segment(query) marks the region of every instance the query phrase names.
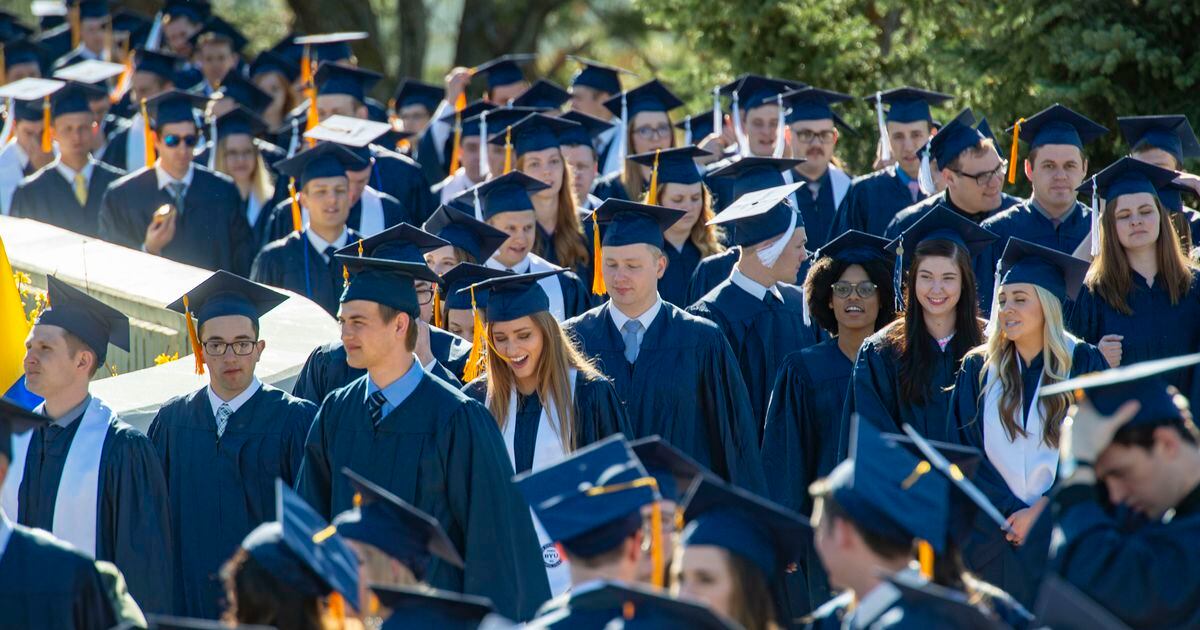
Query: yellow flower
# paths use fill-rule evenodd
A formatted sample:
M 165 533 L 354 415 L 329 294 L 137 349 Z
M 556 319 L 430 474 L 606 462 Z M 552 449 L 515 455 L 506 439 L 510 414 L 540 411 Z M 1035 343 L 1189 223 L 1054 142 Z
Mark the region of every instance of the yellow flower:
M 169 362 L 174 361 L 179 359 L 179 354 L 180 353 L 176 352 L 172 355 L 168 355 L 165 353 L 160 354 L 154 358 L 155 365 L 161 365 Z

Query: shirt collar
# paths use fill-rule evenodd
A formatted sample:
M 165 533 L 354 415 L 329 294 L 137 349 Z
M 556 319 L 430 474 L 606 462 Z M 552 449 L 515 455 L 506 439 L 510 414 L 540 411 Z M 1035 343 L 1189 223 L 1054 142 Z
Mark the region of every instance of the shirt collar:
M 0 507 L 0 558 L 3 558 L 4 553 L 13 531 L 12 525 L 2 507 Z
M 868 627 L 871 622 L 877 619 L 891 608 L 900 598 L 900 590 L 889 581 L 884 580 L 857 602 L 854 610 L 850 625 L 855 630 Z M 907 568 L 897 573 L 914 575 L 917 573 L 910 568 Z
M 663 301 L 660 296 L 656 296 L 656 301 L 652 306 L 636 318 L 632 318 L 626 315 L 618 308 L 614 305 L 610 305 L 609 313 L 618 330 L 622 330 L 625 324 L 633 319 L 635 319 L 641 323 L 643 331 L 648 330 L 651 324 L 657 316 L 662 306 Z
M 52 165 L 68 182 L 73 185 L 77 172 L 63 163 L 60 156 L 56 158 Z M 82 173 L 86 181 L 90 182 L 91 177 L 94 169 L 94 158 L 89 154 L 88 160 L 83 169 L 77 173 Z
M 765 300 L 768 291 L 776 297 L 781 303 L 783 300 L 777 284 L 773 284 L 769 287 L 764 286 L 753 280 L 735 268 L 730 277 L 730 281 L 737 286 L 753 296 L 760 301 Z M 744 255 L 753 253 L 742 250 Z
M 261 382 L 255 375 L 247 388 L 233 398 L 227 401 L 222 400 L 214 391 L 210 385 L 205 389 L 214 415 L 222 404 L 228 405 L 232 412 L 237 412 L 239 408 L 247 402 L 261 387 Z
M 907 186 L 913 180 L 898 164 L 893 166 L 894 172 L 897 179 L 902 183 Z
M 304 232 L 309 242 L 317 252 L 323 255 L 326 249 L 331 246 L 336 249 L 340 249 L 346 246 L 349 237 L 347 228 L 343 227 L 341 234 L 332 242 L 327 241 L 310 229 L 305 229 Z
M 501 263 L 493 257 L 488 259 L 485 263 L 487 267 L 498 270 L 511 270 L 518 274 L 523 274 L 528 272 L 531 262 L 529 255 L 528 254 L 519 262 L 510 268 Z
M 158 189 L 165 189 L 170 183 L 177 182 L 181 182 L 186 189 L 192 182 L 195 168 L 193 163 L 189 163 L 187 172 L 181 180 L 177 180 L 160 167 L 160 163 L 156 161 L 154 167 L 156 175 Z
M 1052 223 L 1056 222 L 1060 224 L 1068 221 L 1082 204 L 1077 201 L 1073 204 L 1072 208 L 1065 213 L 1060 218 L 1055 218 L 1051 215 L 1031 196 L 1028 200 L 1028 205 L 1037 213 Z
M 80 418 L 85 413 L 88 406 L 92 400 L 92 396 L 88 394 L 83 401 L 56 420 L 50 424 L 64 428 L 69 426 L 76 420 Z M 45 403 L 43 402 L 36 407 L 34 411 L 41 414 L 45 415 Z
M 379 387 L 368 375 L 367 382 L 367 393 L 368 397 L 376 391 L 382 391 L 389 404 L 394 408 L 399 406 L 408 396 L 412 394 L 420 383 L 425 373 L 424 369 L 414 355 L 411 367 L 404 375 L 384 387 Z

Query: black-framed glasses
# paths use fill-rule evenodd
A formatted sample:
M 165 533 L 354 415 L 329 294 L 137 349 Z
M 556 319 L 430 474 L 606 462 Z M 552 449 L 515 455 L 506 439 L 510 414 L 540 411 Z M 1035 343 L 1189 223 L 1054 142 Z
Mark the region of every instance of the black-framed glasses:
M 671 126 L 667 124 L 654 126 L 646 125 L 635 127 L 633 131 L 641 138 L 649 140 L 661 137 L 668 137 L 672 132 Z
M 802 130 L 795 132 L 795 137 L 798 142 L 802 144 L 811 144 L 815 139 L 821 144 L 828 144 L 834 141 L 837 132 L 833 129 L 827 129 L 822 131 Z
M 232 348 L 234 354 L 238 356 L 245 356 L 251 354 L 257 344 L 257 341 L 252 341 L 242 340 L 233 342 L 213 341 L 207 341 L 203 343 L 204 353 L 210 356 L 221 356 L 225 354 L 228 349 Z
M 849 298 L 852 293 L 857 293 L 860 298 L 867 299 L 875 295 L 877 291 L 877 285 L 871 282 L 867 281 L 856 283 L 852 283 L 844 281 L 839 281 L 830 285 L 833 292 L 837 297 L 844 299 Z
M 419 305 L 423 306 L 431 303 L 433 298 L 434 292 L 433 288 L 416 288 L 416 293 Z
M 199 144 L 199 136 L 195 134 L 184 135 L 172 134 L 168 134 L 163 137 L 163 141 L 166 146 L 173 148 L 179 146 L 181 143 L 192 149 Z
M 1008 160 L 1001 159 L 999 165 L 994 169 L 984 172 L 972 174 L 957 170 L 952 170 L 958 175 L 965 178 L 973 179 L 978 186 L 983 187 L 988 185 L 993 178 L 1003 179 L 1007 171 L 1008 165 Z

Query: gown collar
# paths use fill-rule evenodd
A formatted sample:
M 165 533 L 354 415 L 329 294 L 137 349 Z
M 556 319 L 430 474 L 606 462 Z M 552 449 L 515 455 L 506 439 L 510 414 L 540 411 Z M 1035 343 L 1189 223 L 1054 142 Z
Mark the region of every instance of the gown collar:
M 730 277 L 731 283 L 748 293 L 759 301 L 765 300 L 768 291 L 781 302 L 783 301 L 782 296 L 777 285 L 773 285 L 769 288 L 762 285 L 748 277 L 739 270 L 735 268 Z
M 246 389 L 231 399 L 227 401 L 222 400 L 214 391 L 210 385 L 205 389 L 212 411 L 215 416 L 219 407 L 223 404 L 228 405 L 234 414 L 261 388 L 262 383 L 255 375 Z

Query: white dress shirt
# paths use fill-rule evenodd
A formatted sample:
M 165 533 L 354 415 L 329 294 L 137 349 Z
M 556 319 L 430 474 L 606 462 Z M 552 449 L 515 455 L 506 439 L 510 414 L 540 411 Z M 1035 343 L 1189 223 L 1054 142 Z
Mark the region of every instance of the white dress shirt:
M 231 414 L 236 412 L 243 405 L 261 388 L 261 382 L 255 375 L 248 387 L 232 399 L 227 401 L 222 400 L 214 391 L 210 385 L 205 389 L 215 418 L 218 410 L 221 405 L 228 405 L 231 410 Z M 227 348 L 225 352 L 232 352 L 232 348 Z
M 652 307 L 648 309 L 643 313 L 635 318 L 631 318 L 625 314 L 615 305 L 610 304 L 609 312 L 612 319 L 618 330 L 623 332 L 623 328 L 627 322 L 635 319 L 640 322 L 642 326 L 637 335 L 637 342 L 639 349 L 646 332 L 660 311 L 663 303 L 660 296 L 656 296 L 656 300 Z
M 338 238 L 331 242 L 327 241 L 306 226 L 304 233 L 312 246 L 322 257 L 327 264 L 330 260 L 324 253 L 327 248 L 331 246 L 336 249 L 340 249 L 346 246 L 349 237 L 347 229 L 344 227 Z
M 768 291 L 773 295 L 782 303 L 783 299 L 777 284 L 773 284 L 769 287 L 764 286 L 744 274 L 739 270 L 735 269 L 732 273 L 730 280 L 734 285 L 742 289 L 753 296 L 760 301 L 765 300 Z

